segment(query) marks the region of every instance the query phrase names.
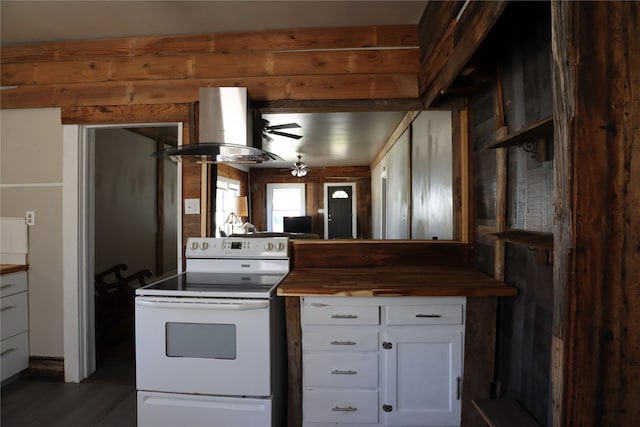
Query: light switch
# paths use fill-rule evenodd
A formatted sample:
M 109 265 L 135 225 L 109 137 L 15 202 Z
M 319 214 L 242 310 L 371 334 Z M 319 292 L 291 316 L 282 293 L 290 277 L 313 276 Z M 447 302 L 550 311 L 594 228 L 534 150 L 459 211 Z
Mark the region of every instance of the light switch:
M 185 214 L 199 214 L 200 212 L 200 199 L 185 199 Z

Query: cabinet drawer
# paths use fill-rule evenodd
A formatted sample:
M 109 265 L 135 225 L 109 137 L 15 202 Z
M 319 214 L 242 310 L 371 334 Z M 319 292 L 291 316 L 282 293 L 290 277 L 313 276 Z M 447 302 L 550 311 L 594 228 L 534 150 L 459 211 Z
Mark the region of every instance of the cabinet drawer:
M 28 368 L 29 356 L 29 343 L 28 332 L 23 332 L 23 333 L 1 341 L 0 348 L 0 364 L 1 380 L 3 380 L 27 368 Z
M 358 330 L 358 328 L 352 328 L 312 327 L 305 330 L 302 337 L 303 351 L 333 351 L 337 352 L 352 351 L 376 351 L 378 348 L 378 330 Z
M 27 291 L 27 271 L 8 274 L 2 275 L 0 277 L 0 296 L 3 297 L 9 296 L 17 293 Z
M 378 353 L 312 353 L 303 355 L 303 383 L 305 387 L 345 387 L 358 388 L 362 387 L 373 388 L 378 388 Z
M 327 390 L 305 389 L 303 401 L 303 417 L 305 422 L 359 423 L 374 424 L 378 423 L 378 390 Z
M 418 325 L 441 324 L 463 324 L 463 305 L 455 304 L 427 304 L 416 306 L 386 306 L 386 321 L 388 325 Z
M 28 330 L 28 296 L 27 291 L 17 294 L 1 298 L 0 319 L 0 327 L 2 340 Z
M 335 305 L 318 303 L 305 304 L 302 308 L 302 324 L 311 325 L 375 325 L 379 324 L 379 310 L 378 306 L 361 306 Z

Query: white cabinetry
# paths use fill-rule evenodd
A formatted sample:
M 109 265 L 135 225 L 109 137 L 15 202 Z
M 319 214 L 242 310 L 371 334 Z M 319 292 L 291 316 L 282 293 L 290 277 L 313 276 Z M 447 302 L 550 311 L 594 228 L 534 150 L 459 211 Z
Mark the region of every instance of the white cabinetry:
M 1 381 L 20 372 L 28 367 L 29 353 L 28 320 L 28 306 L 27 271 L 0 275 L 0 291 L 1 301 L 0 314 L 1 336 L 0 363 Z
M 315 427 L 332 425 L 349 426 L 455 426 L 460 424 L 460 391 L 463 357 L 465 297 L 303 297 L 301 307 L 303 366 L 303 423 L 305 427 Z

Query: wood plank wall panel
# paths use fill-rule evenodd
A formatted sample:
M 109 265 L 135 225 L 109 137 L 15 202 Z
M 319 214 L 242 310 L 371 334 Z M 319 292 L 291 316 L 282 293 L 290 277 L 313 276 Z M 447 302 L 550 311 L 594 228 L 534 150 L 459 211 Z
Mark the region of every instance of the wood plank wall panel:
M 514 298 L 501 298 L 498 323 L 499 345 L 497 359 L 497 377 L 500 382 L 500 391 L 502 396 L 514 398 L 533 415 L 541 425 L 548 425 L 549 404 L 551 347 L 551 334 L 553 311 L 553 271 L 551 265 L 541 265 L 536 262 L 534 252 L 525 247 L 506 244 L 506 261 L 505 282 L 518 288 L 518 296 Z
M 302 178 L 296 178 L 291 175 L 288 169 L 283 170 L 270 168 L 254 168 L 250 170 L 251 199 L 250 203 L 252 212 L 251 221 L 259 230 L 267 230 L 267 209 L 266 188 L 267 183 L 306 183 L 306 206 L 307 214 L 313 216 L 313 232 L 322 236 L 324 235 L 324 214 L 318 213 L 318 209 L 324 208 L 324 183 L 356 182 L 357 199 L 356 203 L 357 217 L 357 238 L 370 239 L 372 235 L 371 214 L 371 174 L 369 166 L 357 166 L 355 167 L 339 167 L 313 168 L 309 174 Z
M 8 63 L 2 65 L 2 85 L 38 85 L 84 83 L 93 83 L 146 80 L 166 80 L 228 78 L 258 76 L 330 75 L 353 74 L 375 74 L 382 70 L 394 70 L 395 74 L 407 73 L 414 74 L 417 68 L 417 48 L 378 51 L 374 50 L 353 50 L 331 51 L 218 54 L 149 58 L 139 57 L 118 59 L 70 61 L 22 63 Z
M 467 4 L 458 21 L 446 22 L 440 24 L 444 31 L 431 33 L 419 27 L 418 31 L 421 36 L 421 46 L 432 46 L 441 54 L 431 55 L 421 53 L 421 57 L 420 72 L 420 97 L 425 108 L 429 108 L 439 96 L 446 92 L 471 58 L 494 25 L 506 7 L 507 1 L 472 1 Z M 440 6 L 448 10 L 444 17 L 451 17 L 456 9 L 457 5 Z M 429 25 L 428 18 L 420 21 L 420 26 Z M 447 33 L 446 29 L 449 25 L 454 25 Z M 446 38 L 440 39 L 440 34 L 445 34 Z M 436 38 L 435 42 L 427 36 Z
M 557 200 L 562 215 L 557 218 L 554 254 L 554 276 L 557 280 L 555 296 L 559 299 L 555 314 L 559 325 L 554 325 L 555 342 L 563 359 L 557 363 L 562 369 L 554 379 L 562 381 L 554 385 L 554 396 L 561 397 L 561 405 L 554 415 L 554 425 L 607 426 L 632 426 L 640 420 L 640 351 L 640 309 L 640 264 L 639 260 L 640 234 L 640 132 L 640 55 L 634 54 L 640 50 L 640 4 L 636 2 L 552 2 L 552 19 L 554 47 L 553 68 L 557 149 L 556 158 L 563 156 L 562 169 L 558 169 Z
M 418 46 L 417 28 L 412 25 L 377 26 L 330 29 L 275 30 L 256 33 L 230 33 L 114 39 L 90 41 L 70 42 L 4 47 L 0 53 L 1 63 L 25 63 L 45 61 L 93 60 L 99 58 L 133 57 L 142 56 L 156 57 L 214 53 L 262 52 L 267 51 L 344 49 L 357 48 Z
M 496 242 L 485 235 L 506 226 L 518 226 L 535 230 L 542 226 L 550 228 L 553 221 L 552 201 L 552 163 L 537 163 L 519 148 L 503 149 L 502 156 L 497 150 L 484 148 L 502 133 L 511 133 L 539 120 L 541 114 L 550 114 L 551 103 L 549 58 L 550 54 L 550 9 L 548 3 L 512 3 L 505 11 L 488 39 L 503 55 L 493 57 L 493 63 L 485 63 L 487 76 L 493 70 L 493 79 L 476 90 L 469 103 L 471 145 L 474 149 L 473 165 L 476 225 L 475 265 L 480 269 L 499 278 L 503 273 L 505 282 L 519 288 L 517 298 L 501 298 L 498 302 L 496 353 L 495 397 L 508 397 L 516 400 L 543 425 L 548 425 L 552 400 L 550 396 L 550 378 L 552 353 L 553 277 L 551 264 L 538 264 L 534 253 L 527 248 L 503 243 L 504 250 L 495 250 Z M 547 201 L 543 208 L 526 210 L 527 197 L 534 199 Z M 544 72 L 543 59 L 547 55 L 546 76 L 527 79 L 531 75 Z M 523 22 L 535 22 L 535 25 L 523 25 Z
M 395 26 L 231 34 L 217 34 L 175 37 L 138 38 L 61 43 L 2 48 L 1 85 L 18 85 L 13 89 L 4 90 L 0 104 L 1 108 L 18 108 L 187 103 L 197 100 L 198 88 L 209 86 L 245 86 L 254 100 L 297 99 L 301 100 L 402 99 L 418 99 L 417 73 L 418 67 L 417 28 L 412 26 Z
M 302 240 L 295 240 L 293 252 L 296 256 L 293 263 L 293 268 L 349 268 L 355 266 L 359 266 L 363 268 L 382 267 L 391 265 L 396 266 L 420 266 L 435 265 L 444 267 L 467 266 L 469 259 L 469 246 L 463 243 L 439 241 L 428 241 L 430 244 L 416 245 L 414 241 L 389 240 L 377 241 L 331 240 L 306 242 Z

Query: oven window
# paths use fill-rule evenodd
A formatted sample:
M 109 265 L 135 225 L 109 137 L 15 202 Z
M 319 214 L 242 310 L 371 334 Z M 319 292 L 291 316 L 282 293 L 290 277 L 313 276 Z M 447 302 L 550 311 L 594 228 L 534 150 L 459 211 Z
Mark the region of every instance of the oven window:
M 232 360 L 236 359 L 236 326 L 232 324 L 187 323 L 170 322 L 166 324 L 166 355 L 169 357 L 184 357 L 214 359 L 228 359 Z

